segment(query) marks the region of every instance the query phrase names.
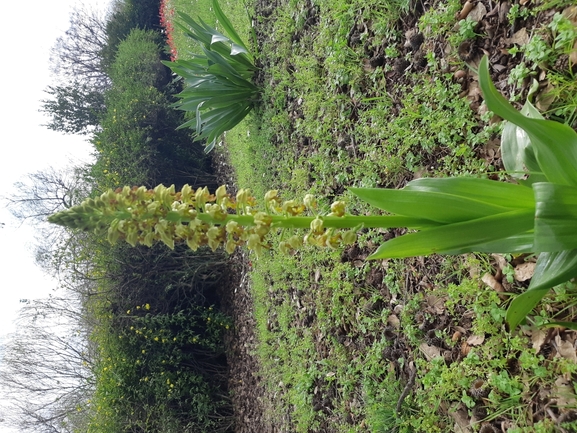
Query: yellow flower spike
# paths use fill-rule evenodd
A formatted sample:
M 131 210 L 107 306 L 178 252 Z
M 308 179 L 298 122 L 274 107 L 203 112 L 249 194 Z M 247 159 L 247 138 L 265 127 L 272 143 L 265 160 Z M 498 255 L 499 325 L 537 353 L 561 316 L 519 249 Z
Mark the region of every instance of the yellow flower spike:
M 288 200 L 283 203 L 281 208 L 282 212 L 291 216 L 297 216 L 303 213 L 305 209 L 305 205 L 297 202 L 296 200 Z
M 312 210 L 316 209 L 318 205 L 315 196 L 311 194 L 306 194 L 303 200 L 304 205 L 310 210 Z
M 313 234 L 319 235 L 323 233 L 324 231 L 324 223 L 322 219 L 318 217 L 311 222 L 310 227 Z
M 223 239 L 223 227 L 220 227 L 215 226 L 211 227 L 207 230 L 206 235 L 208 239 L 208 246 L 212 249 L 213 253 L 218 247 Z
M 264 199 L 266 203 L 273 201 L 278 201 L 278 190 L 270 190 L 265 194 Z
M 349 231 L 345 231 L 342 235 L 342 240 L 343 244 L 347 245 L 351 245 L 355 243 L 357 240 L 357 235 L 356 231 L 352 230 L 347 230 Z
M 340 247 L 342 239 L 341 234 L 339 232 L 329 235 L 327 233 L 327 238 L 325 242 L 326 246 L 332 249 L 336 249 Z
M 151 231 L 149 231 L 144 237 L 142 241 L 141 241 L 143 245 L 150 247 L 152 247 L 153 243 L 155 239 L 155 234 Z
M 257 257 L 261 255 L 262 251 L 261 237 L 257 234 L 252 234 L 248 236 L 247 247 L 252 250 L 256 253 Z
M 289 241 L 287 241 L 291 248 L 296 249 L 298 249 L 302 247 L 303 245 L 303 239 L 302 237 L 297 235 L 294 235 L 287 240 Z
M 345 215 L 345 209 L 346 205 L 344 201 L 337 201 L 331 204 L 331 213 L 333 216 L 342 217 Z
M 232 254 L 235 250 L 237 246 L 237 244 L 234 240 L 230 240 L 230 239 L 226 242 L 225 249 L 228 254 Z
M 169 233 L 170 227 L 166 220 L 160 220 L 155 226 L 155 231 L 159 236 L 161 241 L 167 245 L 170 249 L 174 249 L 174 240 L 173 236 Z
M 182 187 L 181 192 L 181 201 L 184 203 L 192 203 L 193 195 L 192 197 L 193 191 L 189 184 L 186 184 Z
M 121 233 L 118 229 L 118 226 L 120 222 L 118 219 L 114 219 L 110 225 L 109 229 L 108 230 L 108 240 L 111 244 L 115 244 L 120 237 Z
M 227 233 L 230 234 L 238 234 L 240 229 L 241 229 L 237 221 L 231 220 L 226 224 L 225 228 Z
M 208 190 L 209 189 L 205 187 L 203 188 L 198 188 L 195 194 L 196 207 L 200 210 L 204 210 L 206 204 L 210 195 Z
M 272 217 L 266 213 L 262 212 L 258 212 L 253 216 L 254 222 L 257 226 L 265 226 L 270 227 L 272 222 Z
M 227 217 L 227 213 L 223 211 L 222 207 L 217 204 L 207 204 L 206 207 L 206 213 L 208 213 L 211 217 L 217 221 L 224 221 Z
M 283 255 L 284 254 L 287 255 L 293 250 L 289 243 L 285 241 L 283 241 L 279 243 L 279 249 Z
M 193 251 L 197 251 L 200 246 L 200 244 L 198 238 L 195 236 L 193 236 L 186 239 L 187 246 Z
M 138 234 L 136 230 L 131 230 L 130 232 L 126 234 L 126 239 L 125 237 L 126 242 L 130 244 L 133 247 L 135 247 L 138 242 Z
M 226 198 L 228 198 L 227 190 L 225 185 L 220 185 L 222 186 L 218 187 L 215 193 L 216 199 L 216 204 L 221 205 Z

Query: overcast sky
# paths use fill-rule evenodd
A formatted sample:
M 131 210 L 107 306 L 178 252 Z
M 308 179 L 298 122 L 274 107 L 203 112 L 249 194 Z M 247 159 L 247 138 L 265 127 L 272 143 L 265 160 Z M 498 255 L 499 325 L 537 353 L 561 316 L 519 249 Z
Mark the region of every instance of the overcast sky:
M 69 16 L 73 6 L 83 4 L 105 9 L 110 0 L 29 0 L 25 2 L 3 2 L 3 21 L 0 32 L 3 59 L 0 70 L 2 113 L 0 123 L 3 138 L 0 145 L 0 196 L 9 195 L 14 183 L 25 178 L 26 174 L 51 167 L 64 167 L 75 163 L 91 161 L 90 148 L 85 137 L 65 136 L 42 127 L 48 120 L 39 112 L 40 100 L 45 99 L 44 89 L 55 82 L 49 71 L 50 50 L 58 36 L 62 35 L 69 26 Z M 4 207 L 4 203 L 0 203 L 0 222 L 5 224 L 0 230 L 0 272 L 2 276 L 0 291 L 0 346 L 4 336 L 15 328 L 13 322 L 22 299 L 44 298 L 56 287 L 55 283 L 34 266 L 32 254 L 33 232 L 31 228 L 14 220 Z M 7 432 L 4 428 L 0 426 L 0 431 Z

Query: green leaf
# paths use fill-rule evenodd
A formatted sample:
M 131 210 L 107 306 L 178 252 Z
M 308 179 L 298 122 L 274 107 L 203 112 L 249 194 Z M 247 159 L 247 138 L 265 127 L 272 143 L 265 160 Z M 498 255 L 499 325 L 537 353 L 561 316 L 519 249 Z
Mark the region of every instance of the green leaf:
M 536 203 L 535 226 L 535 251 L 540 252 L 546 252 L 568 250 L 577 248 L 577 188 L 563 185 L 558 185 L 551 183 L 534 183 L 533 187 L 535 194 Z
M 454 177 L 452 178 L 423 178 L 412 181 L 405 186 L 404 190 L 421 191 L 427 191 L 444 193 L 492 204 L 511 209 L 517 209 L 521 208 L 534 209 L 534 197 L 532 189 L 521 185 L 495 181 L 486 179 L 467 177 Z
M 485 244 L 529 231 L 533 228 L 534 213 L 530 210 L 523 209 L 499 214 L 479 219 L 440 226 L 405 235 L 388 241 L 381 245 L 375 253 L 367 258 L 371 259 L 400 258 L 433 254 L 448 254 L 455 250 L 472 252 L 476 252 L 476 246 Z
M 546 324 L 541 325 L 540 327 L 543 328 L 562 327 L 574 330 L 577 330 L 577 323 L 575 322 L 558 321 L 556 322 L 550 322 Z
M 551 121 L 536 119 L 530 119 L 517 111 L 511 105 L 497 90 L 491 81 L 489 73 L 487 56 L 482 59 L 479 69 L 479 83 L 488 108 L 496 114 L 522 128 L 529 136 L 538 164 L 548 181 L 559 184 L 577 186 L 577 134 L 573 129 L 566 125 Z
M 530 184 L 541 181 L 546 181 L 546 178 L 540 173 L 541 169 L 536 159 L 531 143 L 530 138 L 524 130 L 513 123 L 509 122 L 505 122 L 501 139 L 501 152 L 503 164 L 505 168 L 513 178 L 522 179 L 526 174 L 527 169 L 531 174 L 527 182 Z M 522 114 L 529 118 L 538 119 L 543 119 L 543 117 L 537 109 L 527 100 L 521 111 Z
M 232 24 L 228 18 L 224 13 L 221 8 L 217 0 L 213 0 L 212 4 L 215 15 L 222 26 L 226 33 L 230 35 L 231 40 L 243 48 L 248 52 L 248 50 L 246 50 L 246 46 L 238 34 L 235 30 Z
M 362 188 L 364 189 L 352 188 L 351 191 L 361 199 L 376 207 L 398 215 L 419 217 L 442 223 L 451 223 L 476 219 L 508 211 L 509 209 L 489 203 L 470 199 L 465 197 L 440 192 L 426 191 L 382 189 Z
M 551 288 L 567 281 L 573 278 L 577 277 L 577 249 L 565 251 L 540 253 L 532 280 L 527 291 L 516 297 L 511 303 L 507 311 L 506 319 L 511 330 L 517 327 L 548 292 Z

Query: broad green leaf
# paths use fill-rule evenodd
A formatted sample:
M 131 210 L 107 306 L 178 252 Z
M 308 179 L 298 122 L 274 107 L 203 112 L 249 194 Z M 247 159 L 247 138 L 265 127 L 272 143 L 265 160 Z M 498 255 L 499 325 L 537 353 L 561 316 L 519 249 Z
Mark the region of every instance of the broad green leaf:
M 551 288 L 567 281 L 573 278 L 577 277 L 577 249 L 565 251 L 540 253 L 532 280 L 527 291 L 516 297 L 511 303 L 507 311 L 506 319 L 511 330 L 517 327 L 548 292 Z
M 568 329 L 577 330 L 577 323 L 575 322 L 558 321 L 556 322 L 550 322 L 546 324 L 541 325 L 541 328 L 563 327 Z
M 535 252 L 547 252 L 567 250 L 577 248 L 577 188 L 569 186 L 550 183 L 534 183 L 533 187 L 536 202 L 535 225 Z
M 229 53 L 233 56 L 240 54 L 248 54 L 248 52 L 246 48 L 235 43 L 233 43 L 231 47 L 231 53 Z
M 374 206 L 397 215 L 419 217 L 442 223 L 451 223 L 477 219 L 508 211 L 509 209 L 484 202 L 441 192 L 425 191 L 363 188 L 351 188 L 351 191 L 361 199 Z
M 475 252 L 484 253 L 508 253 L 512 254 L 523 253 L 531 253 L 535 251 L 534 246 L 534 232 L 533 230 L 501 239 L 483 244 L 479 244 L 475 246 Z M 446 253 L 455 255 L 469 253 L 471 249 L 463 249 L 459 250 L 456 250 Z
M 482 59 L 479 69 L 479 83 L 488 108 L 496 114 L 522 128 L 528 134 L 538 163 L 542 172 L 548 181 L 559 184 L 577 186 L 577 134 L 574 130 L 568 126 L 552 121 L 528 118 L 514 109 L 511 105 L 497 90 L 491 81 L 488 68 L 488 61 L 486 56 Z
M 502 160 L 505 168 L 512 177 L 520 179 L 525 176 L 527 171 L 531 174 L 526 182 L 530 184 L 536 182 L 547 180 L 541 173 L 541 169 L 536 159 L 531 144 L 530 138 L 524 130 L 513 123 L 509 122 L 505 122 L 501 139 L 501 150 Z M 539 119 L 544 118 L 528 99 L 520 112 L 528 118 Z
M 423 178 L 412 181 L 407 184 L 403 190 L 426 191 L 444 193 L 505 207 L 511 209 L 526 208 L 530 208 L 534 209 L 534 195 L 532 189 L 524 186 L 485 179 L 469 177 L 454 177 L 452 178 Z
M 232 24 L 228 18 L 224 13 L 221 8 L 217 0 L 213 0 L 212 4 L 215 15 L 227 34 L 229 34 L 232 41 L 246 49 L 246 46 L 238 34 L 235 30 Z
M 444 225 L 439 227 L 426 229 L 419 232 L 404 235 L 386 242 L 380 246 L 376 252 L 367 258 L 371 259 L 400 258 L 433 254 L 447 254 L 455 250 L 475 252 L 477 245 L 481 245 L 526 232 L 533 228 L 534 213 L 530 210 L 523 209 L 495 215 L 475 220 Z

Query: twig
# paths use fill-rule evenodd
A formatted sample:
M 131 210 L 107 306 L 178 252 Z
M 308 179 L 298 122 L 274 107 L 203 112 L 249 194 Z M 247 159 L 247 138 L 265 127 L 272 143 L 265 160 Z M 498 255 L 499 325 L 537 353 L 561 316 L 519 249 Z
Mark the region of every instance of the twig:
M 416 371 L 417 371 L 415 367 L 413 367 L 407 383 L 397 402 L 396 408 L 395 410 L 397 414 L 399 413 L 403 402 L 406 397 L 407 397 L 411 390 L 414 385 L 416 376 Z

